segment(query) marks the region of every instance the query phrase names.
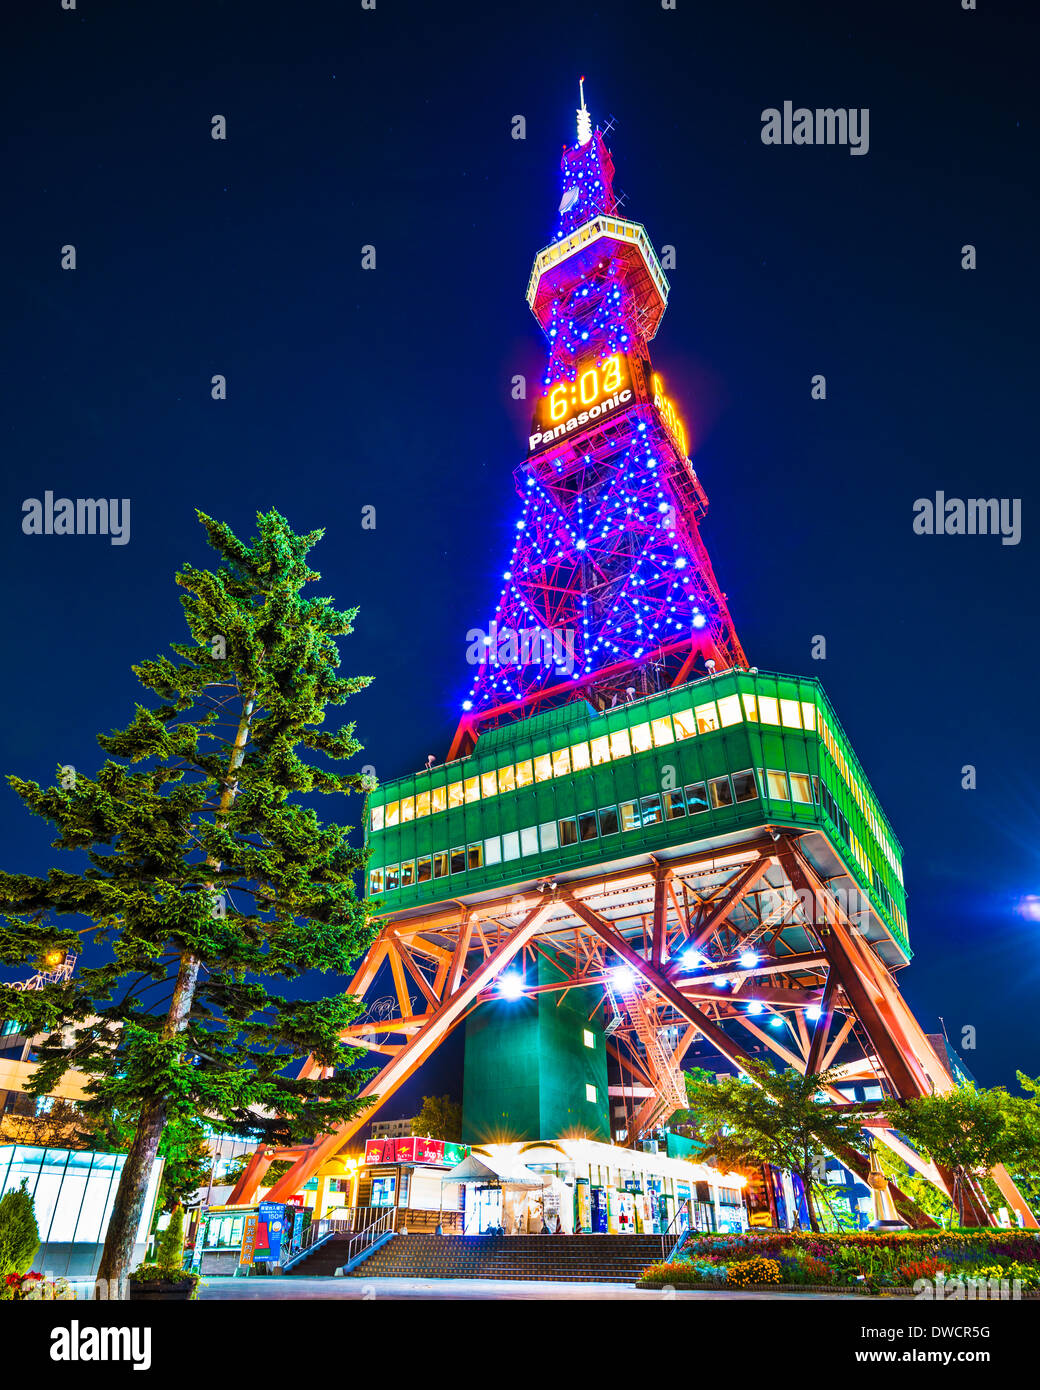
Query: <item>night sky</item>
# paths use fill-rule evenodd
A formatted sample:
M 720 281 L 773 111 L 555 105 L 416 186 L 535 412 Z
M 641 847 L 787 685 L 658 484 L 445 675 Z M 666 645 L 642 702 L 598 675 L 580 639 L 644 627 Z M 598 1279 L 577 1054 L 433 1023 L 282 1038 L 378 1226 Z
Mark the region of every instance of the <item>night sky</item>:
M 524 455 L 530 405 L 509 398 L 513 374 L 539 375 L 543 343 L 523 297 L 532 260 L 553 229 L 561 145 L 572 138 L 579 73 L 594 120 L 608 118 L 623 212 L 676 252 L 669 309 L 651 349 L 655 368 L 685 415 L 696 467 L 712 503 L 702 530 L 750 661 L 761 668 L 820 676 L 903 845 L 914 963 L 899 981 L 925 1029 L 978 1030 L 966 1064 L 987 1085 L 1040 1071 L 1035 1015 L 1040 983 L 1040 928 L 1021 901 L 1040 892 L 1036 505 L 1036 22 L 984 0 L 973 14 L 955 0 L 899 6 L 742 3 L 453 5 L 348 0 L 158 4 L 23 0 L 8 17 L 4 65 L 4 437 L 2 582 L 5 655 L 0 771 L 50 781 L 58 763 L 97 768 L 96 733 L 125 723 L 140 692 L 129 666 L 184 638 L 173 574 L 181 562 L 207 563 L 196 506 L 249 534 L 257 510 L 278 507 L 298 529 L 327 528 L 315 558 L 337 603 L 361 606 L 356 635 L 343 643 L 344 669 L 377 677 L 351 707 L 371 766 L 387 779 L 444 756 L 469 682 L 465 632 L 490 618 L 518 509 L 510 475 Z M 796 106 L 870 108 L 870 151 L 763 145 L 760 112 L 790 99 Z M 22 502 L 54 495 L 131 498 L 131 540 L 22 535 Z M 940 489 L 949 497 L 1021 499 L 1022 538 L 914 535 L 913 502 Z M 5 869 L 45 872 L 51 835 L 0 789 Z M 425 1090 L 460 1089 L 458 1040 L 383 1112 L 405 1115 Z M 826 374 L 827 401 L 809 399 L 813 374 Z M 227 401 L 209 398 L 215 373 L 227 376 Z M 978 269 L 960 269 L 964 244 L 977 246 Z M 76 271 L 59 268 L 63 245 L 76 245 Z M 226 116 L 227 140 L 210 139 L 213 115 Z M 827 637 L 827 660 L 810 657 L 814 635 Z M 376 506 L 376 530 L 361 529 L 363 506 Z M 977 790 L 961 790 L 966 764 L 977 768 Z M 360 268 L 364 245 L 376 247 L 376 270 Z M 509 135 L 516 114 L 526 117 L 526 141 Z

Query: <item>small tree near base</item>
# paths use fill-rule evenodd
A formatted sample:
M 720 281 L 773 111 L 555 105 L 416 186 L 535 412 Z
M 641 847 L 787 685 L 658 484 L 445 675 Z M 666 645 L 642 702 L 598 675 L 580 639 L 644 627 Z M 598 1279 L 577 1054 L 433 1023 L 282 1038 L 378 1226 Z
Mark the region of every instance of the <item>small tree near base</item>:
M 0 1200 L 0 1278 L 9 1274 L 24 1274 L 30 1270 L 40 1243 L 39 1231 L 35 1217 L 33 1200 L 28 1191 L 27 1184 L 24 1180 L 19 1188 L 10 1190 Z

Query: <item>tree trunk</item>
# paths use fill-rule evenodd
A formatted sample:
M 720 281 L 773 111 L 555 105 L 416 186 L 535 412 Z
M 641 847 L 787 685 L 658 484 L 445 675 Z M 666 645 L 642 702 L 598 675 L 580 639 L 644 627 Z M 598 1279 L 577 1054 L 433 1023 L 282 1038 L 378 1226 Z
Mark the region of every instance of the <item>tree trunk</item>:
M 162 1100 L 149 1100 L 143 1107 L 132 1144 L 120 1177 L 97 1278 L 108 1280 L 112 1291 L 122 1297 L 144 1204 L 148 1183 L 167 1117 L 167 1106 Z M 186 951 L 180 958 L 178 975 L 162 1032 L 163 1039 L 170 1040 L 187 1027 L 202 959 Z M 215 820 L 219 823 L 227 814 L 238 790 L 233 775 L 243 761 L 256 699 L 255 690 L 245 699 Z M 220 862 L 209 860 L 210 866 L 219 870 Z
M 148 1183 L 167 1117 L 167 1105 L 161 1100 L 151 1100 L 145 1104 L 140 1115 L 132 1144 L 120 1177 L 97 1277 L 109 1281 L 111 1290 L 122 1296 L 144 1205 Z M 186 953 L 181 958 L 178 975 L 162 1034 L 165 1039 L 173 1038 L 185 1028 L 191 1008 L 200 965 L 199 957 Z
M 806 1204 L 809 1217 L 810 1228 L 813 1233 L 819 1233 L 819 1227 L 814 1202 L 812 1172 L 811 1161 L 803 1170 L 801 1175 L 806 1198 Z
M 108 1281 L 111 1298 L 124 1297 L 125 1279 L 132 1261 L 134 1247 L 143 1212 L 148 1183 L 166 1120 L 166 1106 L 159 1101 L 145 1106 L 140 1116 L 132 1145 L 123 1167 L 107 1229 L 105 1244 L 96 1279 Z

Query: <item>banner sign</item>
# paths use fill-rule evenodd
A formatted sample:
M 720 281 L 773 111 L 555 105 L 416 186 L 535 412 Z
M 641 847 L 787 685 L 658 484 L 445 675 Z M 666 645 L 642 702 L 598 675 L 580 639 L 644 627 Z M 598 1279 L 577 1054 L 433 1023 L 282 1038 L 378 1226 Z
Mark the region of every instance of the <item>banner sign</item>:
M 251 1265 L 254 1260 L 258 1222 L 258 1214 L 250 1213 L 245 1218 L 242 1244 L 239 1262 L 240 1265 Z

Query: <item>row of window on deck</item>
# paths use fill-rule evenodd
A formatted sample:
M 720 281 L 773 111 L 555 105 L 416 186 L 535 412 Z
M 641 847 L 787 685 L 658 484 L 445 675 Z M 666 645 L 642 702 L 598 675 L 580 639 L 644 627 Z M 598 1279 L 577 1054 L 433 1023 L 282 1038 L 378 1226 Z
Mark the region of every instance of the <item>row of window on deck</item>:
M 546 753 L 428 789 L 371 809 L 370 826 L 376 831 L 594 767 L 746 721 L 792 729 L 818 732 L 898 879 L 902 884 L 902 870 L 871 800 L 845 758 L 841 747 L 814 703 L 744 692 L 733 694 Z
M 370 870 L 369 894 L 409 887 L 455 874 L 541 854 L 627 831 L 636 830 L 757 799 L 760 791 L 770 799 L 825 807 L 850 847 L 861 868 L 900 927 L 905 931 L 906 921 L 826 786 L 813 776 L 783 770 L 757 768 L 757 773 L 748 769 L 682 787 L 528 827 Z

